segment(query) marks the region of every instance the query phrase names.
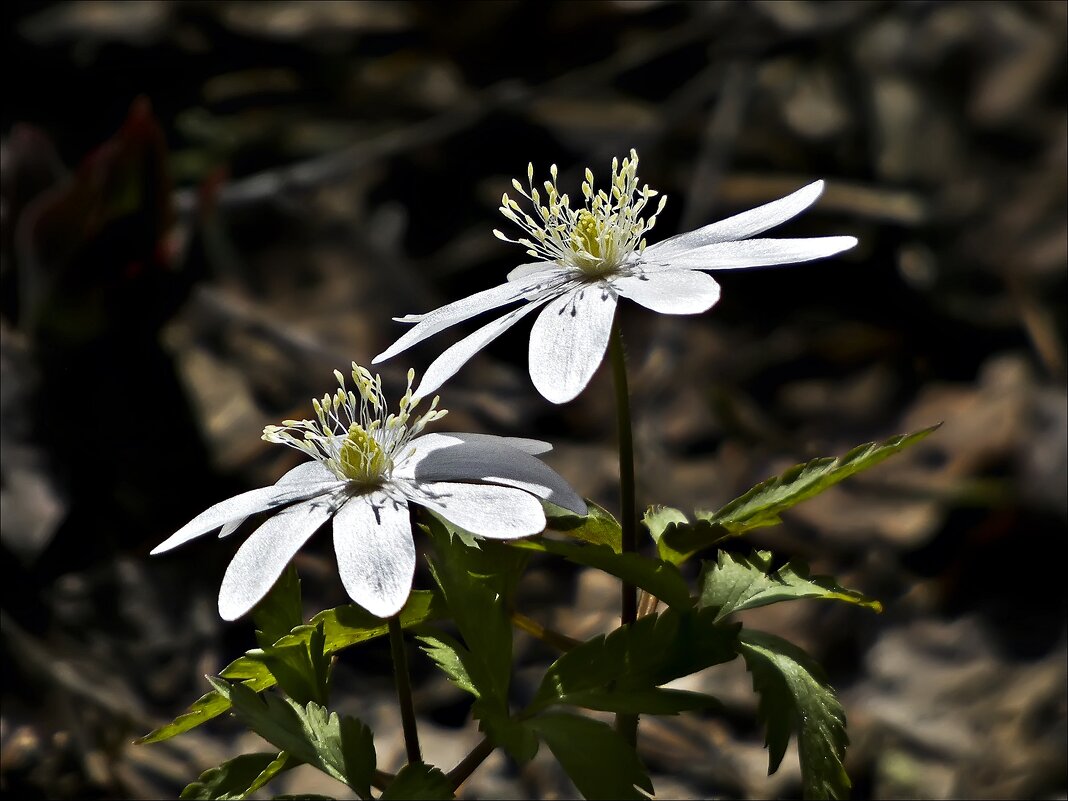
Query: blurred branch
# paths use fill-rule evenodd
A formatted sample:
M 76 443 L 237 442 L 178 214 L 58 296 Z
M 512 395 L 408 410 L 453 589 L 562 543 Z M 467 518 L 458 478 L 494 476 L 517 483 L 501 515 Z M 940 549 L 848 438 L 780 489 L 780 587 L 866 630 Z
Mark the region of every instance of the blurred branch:
M 507 108 L 518 108 L 538 95 L 558 93 L 574 94 L 586 92 L 624 72 L 707 36 L 714 29 L 715 20 L 710 17 L 696 23 L 692 20 L 658 36 L 642 40 L 593 65 L 573 70 L 533 88 L 508 80 L 492 85 L 448 111 L 406 127 L 399 128 L 336 152 L 326 154 L 285 167 L 269 170 L 230 182 L 220 189 L 216 202 L 220 209 L 230 209 L 270 200 L 283 193 L 310 189 L 341 180 L 357 169 L 397 154 L 438 141 L 469 127 L 491 112 Z M 189 188 L 176 192 L 175 207 L 179 215 L 187 217 L 195 213 L 201 200 L 197 189 Z

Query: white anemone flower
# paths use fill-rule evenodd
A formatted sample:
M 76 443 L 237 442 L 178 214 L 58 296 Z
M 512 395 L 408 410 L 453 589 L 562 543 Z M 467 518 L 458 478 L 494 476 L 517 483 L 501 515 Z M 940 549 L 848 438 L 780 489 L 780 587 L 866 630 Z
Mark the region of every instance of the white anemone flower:
M 540 533 L 547 523 L 539 498 L 585 516 L 587 505 L 562 478 L 535 456 L 552 449 L 550 444 L 535 440 L 460 433 L 421 433 L 426 425 L 444 416 L 436 396 L 425 414 L 412 416 L 419 399 L 412 395 L 413 370 L 408 372 L 408 388 L 395 414 L 387 412 L 380 377 L 353 363 L 352 375 L 358 394 L 346 389 L 343 375 L 335 371 L 340 387 L 335 394 L 312 402 L 318 420 L 290 420 L 264 429 L 264 440 L 294 447 L 313 458 L 282 476 L 273 486 L 248 491 L 221 502 L 203 512 L 154 549 L 151 554 L 162 553 L 221 527 L 220 538 L 234 532 L 249 515 L 269 509 L 275 513 L 245 540 L 226 569 L 218 599 L 221 618 L 232 621 L 248 612 L 266 595 L 293 556 L 324 523 L 333 520 L 333 540 L 341 579 L 350 598 L 373 614 L 385 618 L 401 610 L 411 590 L 416 558 L 409 508 L 411 503 L 429 509 L 454 525 L 477 536 L 494 539 L 520 538 Z
M 639 189 L 636 152 L 631 150 L 629 159 L 613 159 L 610 191 L 595 190 L 593 173 L 587 168 L 583 184 L 584 208 L 572 209 L 568 195 L 559 193 L 555 164 L 542 192 L 534 186 L 533 165 L 528 166 L 528 185 L 513 180 L 514 189 L 534 206 L 534 215 L 525 213 L 506 193 L 499 211 L 526 233 L 516 240 L 495 229 L 497 238 L 522 245 L 536 261 L 513 268 L 504 283 L 424 314 L 395 319 L 415 325 L 372 361 L 377 363 L 394 356 L 435 333 L 487 311 L 520 301 L 526 302 L 449 347 L 429 366 L 415 394 L 421 397 L 432 393 L 479 351 L 524 317 L 540 309 L 529 339 L 529 372 L 534 385 L 546 399 L 559 404 L 575 398 L 586 386 L 602 360 L 608 343 L 618 298 L 624 297 L 654 311 L 667 314 L 701 314 L 720 299 L 720 284 L 705 272 L 798 263 L 828 257 L 856 246 L 857 240 L 850 236 L 783 239 L 753 238 L 810 208 L 822 193 L 824 181 L 816 181 L 781 199 L 647 247 L 645 238 L 665 204 L 665 196 L 646 220 L 641 213 L 658 193 L 644 185 Z

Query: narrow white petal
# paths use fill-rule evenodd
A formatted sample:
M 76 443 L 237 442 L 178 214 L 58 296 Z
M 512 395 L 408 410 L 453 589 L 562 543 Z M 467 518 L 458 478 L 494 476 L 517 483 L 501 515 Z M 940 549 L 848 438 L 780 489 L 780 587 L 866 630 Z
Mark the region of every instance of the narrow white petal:
M 670 267 L 706 270 L 736 269 L 797 263 L 828 257 L 852 248 L 857 244 L 857 238 L 850 236 L 787 239 L 753 239 L 709 245 L 670 257 Z
M 436 432 L 417 437 L 410 442 L 403 455 L 394 460 L 400 467 L 407 459 L 416 454 L 420 456 L 437 449 L 467 442 L 499 442 L 530 455 L 538 455 L 551 451 L 553 446 L 548 442 L 532 439 L 516 437 L 504 437 L 480 433 L 460 432 Z
M 305 543 L 336 511 L 340 500 L 336 493 L 319 497 L 288 507 L 269 519 L 251 534 L 238 550 L 227 568 L 221 586 L 218 604 L 220 616 L 225 620 L 235 620 L 248 612 L 267 594 L 294 555 Z
M 497 338 L 522 318 L 547 302 L 551 295 L 532 301 L 489 323 L 448 348 L 427 368 L 414 395 L 421 398 L 432 394 L 438 389 L 478 352 Z
M 528 298 L 532 292 L 536 292 L 546 280 L 541 274 L 535 274 L 520 280 L 496 286 L 446 305 L 419 317 L 418 322 L 388 348 L 373 359 L 371 363 L 379 363 L 407 349 L 417 343 L 449 327 L 489 310 Z M 408 322 L 413 316 L 401 318 Z
M 300 483 L 313 480 L 320 480 L 327 482 L 337 480 L 331 471 L 318 461 L 310 461 L 301 464 L 288 471 L 275 482 L 275 486 Z M 222 539 L 233 533 L 246 521 L 248 517 L 241 517 L 225 524 L 220 530 L 218 538 Z
M 374 615 L 385 618 L 400 611 L 410 594 L 416 561 L 416 556 L 407 503 L 402 499 L 396 500 L 382 491 L 351 498 L 333 519 L 333 538 L 340 576 L 348 595 L 358 604 Z
M 511 270 L 507 275 L 508 282 L 515 282 L 533 275 L 541 275 L 546 278 L 564 274 L 566 271 L 557 264 L 553 262 L 538 262 L 519 265 Z
M 707 311 L 720 299 L 720 285 L 708 274 L 691 270 L 661 270 L 613 279 L 613 285 L 620 294 L 653 311 L 668 314 L 697 314 Z
M 406 492 L 410 500 L 434 511 L 453 524 L 481 537 L 497 539 L 514 539 L 539 533 L 544 529 L 546 521 L 541 504 L 535 497 L 519 489 L 495 485 L 437 482 L 412 486 Z
M 343 484 L 330 473 L 328 479 L 314 479 L 297 483 L 276 485 L 248 491 L 216 504 L 196 517 L 151 551 L 155 555 L 172 549 L 234 520 L 243 519 L 254 513 L 292 503 L 329 492 Z
M 715 243 L 745 239 L 754 236 L 786 222 L 813 205 L 823 192 L 825 182 L 821 180 L 810 184 L 785 197 L 690 232 L 681 234 L 647 247 L 645 252 L 651 258 L 660 260 L 685 251 Z
M 461 433 L 441 432 L 446 436 L 454 437 L 467 442 L 474 442 L 491 441 L 498 442 L 531 455 L 537 455 L 551 451 L 553 447 L 551 443 L 530 438 L 508 437 L 476 433 Z
M 533 326 L 529 344 L 529 371 L 534 385 L 544 397 L 554 403 L 563 403 L 572 400 L 585 388 L 603 358 L 610 334 L 616 303 L 616 295 L 604 281 L 582 285 L 551 301 L 539 315 Z
M 461 440 L 455 434 L 427 434 L 413 441 L 414 455 L 400 466 L 395 475 L 410 478 L 418 484 L 443 481 L 476 481 L 515 487 L 581 515 L 587 514 L 586 504 L 560 475 L 535 457 L 514 448 L 506 438 L 478 435 L 475 439 L 465 434 Z

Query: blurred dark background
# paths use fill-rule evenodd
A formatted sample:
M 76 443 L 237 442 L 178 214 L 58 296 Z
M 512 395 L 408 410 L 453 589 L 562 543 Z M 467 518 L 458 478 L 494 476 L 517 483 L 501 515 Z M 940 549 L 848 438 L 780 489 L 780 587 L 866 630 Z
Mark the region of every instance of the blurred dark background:
M 176 714 L 206 689 L 204 678 L 253 645 L 251 624 L 219 621 L 214 598 L 235 541 L 206 541 L 153 560 L 147 551 L 190 517 L 229 494 L 272 481 L 300 457 L 258 439 L 264 424 L 308 413 L 308 398 L 330 390 L 332 368 L 367 362 L 403 330 L 389 318 L 425 310 L 499 282 L 524 254 L 492 237 L 500 195 L 532 160 L 540 177 L 554 161 L 575 195 L 584 166 L 605 177 L 612 156 L 638 149 L 643 179 L 670 196 L 656 239 L 778 197 L 818 177 L 829 182 L 819 206 L 773 235 L 856 234 L 860 247 L 826 263 L 720 275 L 724 300 L 702 318 L 664 318 L 625 305 L 642 501 L 711 509 L 783 466 L 945 420 L 923 445 L 801 507 L 751 540 L 884 600 L 884 615 L 807 603 L 753 611 L 751 621 L 805 646 L 825 664 L 849 715 L 856 797 L 1066 797 L 1066 437 L 1066 4 L 1062 2 L 624 2 L 487 3 L 153 2 L 5 3 L 0 316 L 3 635 L 0 789 L 24 797 L 171 797 L 202 770 L 258 743 L 225 719 L 165 744 L 135 748 L 129 741 Z M 539 398 L 526 377 L 527 329 L 521 325 L 472 362 L 443 391 L 449 428 L 552 439 L 550 462 L 584 493 L 611 507 L 616 498 L 610 380 L 600 373 L 579 401 L 557 408 Z M 662 797 L 793 797 L 801 791 L 794 755 L 769 779 L 748 675 L 733 664 L 685 683 L 724 698 L 727 714 L 646 720 L 642 750 Z M 520 599 L 523 611 L 582 638 L 614 625 L 617 593 L 608 577 L 547 562 L 534 564 Z M 374 725 L 381 767 L 395 768 L 402 754 L 385 650 L 375 644 L 345 653 L 337 669 L 338 705 Z M 462 695 L 415 658 L 426 757 L 447 769 L 479 740 Z M 574 792 L 543 755 L 522 769 L 496 754 L 463 789 L 467 797 L 556 797 Z M 309 612 L 345 602 L 325 536 L 299 556 Z M 517 700 L 530 693 L 550 653 L 518 634 Z M 395 392 L 409 364 L 421 371 L 459 332 L 444 333 L 382 370 Z M 295 771 L 281 789 L 342 793 L 326 779 Z

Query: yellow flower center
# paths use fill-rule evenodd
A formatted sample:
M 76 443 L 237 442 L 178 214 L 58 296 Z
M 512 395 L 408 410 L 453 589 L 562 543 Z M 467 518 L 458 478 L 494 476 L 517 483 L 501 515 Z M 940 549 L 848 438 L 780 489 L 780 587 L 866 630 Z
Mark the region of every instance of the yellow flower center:
M 374 437 L 358 423 L 351 423 L 346 438 L 341 446 L 338 457 L 339 466 L 346 477 L 361 484 L 376 484 L 392 467 L 392 461 Z
M 598 259 L 602 257 L 600 242 L 600 227 L 594 215 L 586 209 L 579 212 L 578 222 L 573 233 L 572 247 L 577 253 L 583 251 Z

